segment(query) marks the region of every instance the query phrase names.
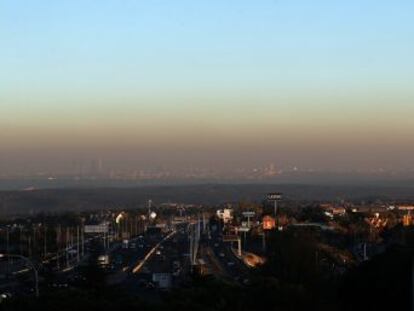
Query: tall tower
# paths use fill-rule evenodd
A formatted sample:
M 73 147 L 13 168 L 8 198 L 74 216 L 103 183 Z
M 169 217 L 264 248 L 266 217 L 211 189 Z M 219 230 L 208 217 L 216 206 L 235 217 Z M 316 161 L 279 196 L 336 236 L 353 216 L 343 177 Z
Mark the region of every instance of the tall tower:
M 102 175 L 103 173 L 103 163 L 101 158 L 100 157 L 97 161 L 97 171 L 98 175 Z

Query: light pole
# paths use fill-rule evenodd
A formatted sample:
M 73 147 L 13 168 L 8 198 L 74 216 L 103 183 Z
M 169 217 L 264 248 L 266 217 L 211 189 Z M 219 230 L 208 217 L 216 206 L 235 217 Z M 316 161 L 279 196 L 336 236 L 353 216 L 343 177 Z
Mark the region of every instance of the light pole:
M 282 199 L 282 194 L 280 193 L 269 193 L 267 196 L 267 200 L 274 203 L 274 213 L 276 230 L 278 230 L 279 225 L 278 218 L 278 201 L 281 201 Z
M 35 285 L 35 293 L 36 297 L 39 297 L 38 274 L 38 272 L 33 262 L 26 257 L 21 255 L 13 254 L 8 254 L 0 253 L 0 258 L 8 257 L 9 258 L 15 258 L 23 260 L 27 265 L 31 267 L 34 273 Z
M 276 223 L 276 229 L 279 229 L 277 228 L 278 226 L 277 216 L 278 206 L 278 200 L 274 200 L 274 215 Z

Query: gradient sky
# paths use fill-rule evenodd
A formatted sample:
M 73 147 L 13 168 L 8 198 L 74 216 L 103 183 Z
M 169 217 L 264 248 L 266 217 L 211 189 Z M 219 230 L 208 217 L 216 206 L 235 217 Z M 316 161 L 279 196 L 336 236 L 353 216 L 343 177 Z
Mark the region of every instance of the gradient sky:
M 247 166 L 268 162 L 318 168 L 408 168 L 414 166 L 414 1 L 351 0 L 345 1 L 273 0 L 244 1 L 240 0 L 159 1 L 151 0 L 0 0 L 0 170 L 28 167 L 34 169 L 68 167 L 73 160 L 100 157 L 111 163 L 119 162 L 142 166 L 153 165 Z

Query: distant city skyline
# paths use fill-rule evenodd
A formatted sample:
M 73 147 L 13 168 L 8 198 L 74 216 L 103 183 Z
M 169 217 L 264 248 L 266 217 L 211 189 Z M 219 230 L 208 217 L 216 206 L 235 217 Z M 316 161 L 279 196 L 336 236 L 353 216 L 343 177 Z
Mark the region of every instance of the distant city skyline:
M 269 1 L 79 1 L 24 1 L 15 0 L 0 2 L 0 173 L 12 171 L 68 171 L 74 161 L 102 158 L 109 166 L 130 169 L 161 166 L 176 169 L 190 166 L 229 169 L 273 163 L 326 170 L 376 169 L 409 170 L 414 167 L 414 103 L 414 76 L 413 3 L 409 1 Z
M 229 165 L 222 167 L 217 165 L 203 166 L 188 165 L 182 166 L 154 165 L 156 166 L 144 165 L 133 165 L 130 163 L 125 166 L 116 161 L 107 163 L 100 158 L 96 159 L 74 160 L 70 163 L 58 165 L 54 168 L 49 165 L 42 167 L 31 167 L 26 165 L 18 169 L 8 169 L 3 167 L 0 173 L 0 179 L 11 179 L 23 177 L 25 178 L 56 179 L 97 179 L 104 180 L 106 179 L 139 181 L 142 180 L 167 180 L 174 181 L 190 179 L 201 180 L 207 180 L 211 179 L 235 181 L 242 180 L 279 180 L 283 181 L 285 177 L 294 175 L 299 176 L 334 176 L 362 176 L 381 179 L 390 177 L 395 178 L 414 178 L 414 168 L 403 169 L 395 168 L 394 169 L 379 167 L 375 168 L 333 168 L 298 166 L 294 164 L 275 164 L 274 162 L 266 163 L 256 163 L 255 165 L 245 166 Z

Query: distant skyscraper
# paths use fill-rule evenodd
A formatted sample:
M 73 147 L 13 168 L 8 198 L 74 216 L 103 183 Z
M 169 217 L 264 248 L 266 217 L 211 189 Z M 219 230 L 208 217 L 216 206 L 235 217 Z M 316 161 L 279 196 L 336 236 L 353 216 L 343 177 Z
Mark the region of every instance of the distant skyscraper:
M 101 158 L 97 158 L 99 159 L 91 160 L 89 174 L 91 176 L 101 176 L 103 173 L 103 163 Z
M 101 158 L 99 158 L 97 162 L 97 171 L 98 175 L 102 175 L 103 173 L 103 163 Z
M 264 169 L 264 175 L 267 176 L 273 176 L 277 175 L 277 171 L 275 167 L 275 164 L 273 163 L 272 162 L 269 166 Z

